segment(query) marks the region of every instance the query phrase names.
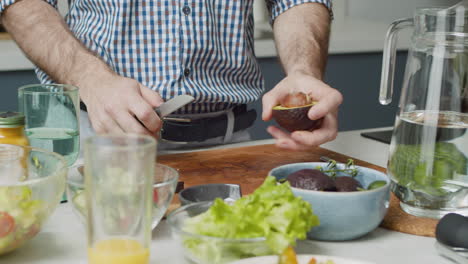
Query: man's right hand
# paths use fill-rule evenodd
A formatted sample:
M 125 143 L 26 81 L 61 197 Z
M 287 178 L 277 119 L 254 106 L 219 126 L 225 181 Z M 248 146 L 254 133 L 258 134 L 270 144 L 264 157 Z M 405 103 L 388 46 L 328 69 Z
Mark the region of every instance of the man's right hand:
M 6 9 L 1 15 L 0 19 L 3 25 L 28 57 L 32 61 L 49 75 L 55 82 L 76 85 L 80 90 L 80 97 L 86 105 L 92 125 L 97 133 L 131 133 L 148 134 L 154 136 L 161 127 L 161 122 L 154 109 L 163 102 L 160 96 L 155 92 L 142 85 L 135 80 L 117 75 L 100 59 L 91 52 L 79 41 L 73 36 L 65 22 L 57 10 L 43 0 L 29 0 L 27 1 L 17 1 Z
M 88 79 L 85 84 L 78 84 L 81 98 L 86 105 L 90 120 L 94 129 L 98 134 L 107 133 L 130 133 L 145 134 L 155 136 L 161 128 L 162 124 L 160 119 L 154 109 L 163 103 L 163 101 L 159 94 L 146 87 L 133 79 L 122 77 L 113 73 L 106 77 L 92 82 Z

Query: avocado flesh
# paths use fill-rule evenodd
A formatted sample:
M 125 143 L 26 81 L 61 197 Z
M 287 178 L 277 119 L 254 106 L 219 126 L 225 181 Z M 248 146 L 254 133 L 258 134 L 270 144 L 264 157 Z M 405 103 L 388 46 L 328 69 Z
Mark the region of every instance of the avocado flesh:
M 273 110 L 286 110 L 302 108 L 307 107 L 309 108 L 317 103 L 318 102 L 312 102 L 312 103 L 307 105 L 301 106 L 290 107 L 286 107 L 279 105 L 278 105 L 274 107 L 273 106 Z
M 309 110 L 312 106 L 316 104 L 316 102 L 308 105 L 297 107 L 291 107 L 275 106 L 272 111 L 273 117 L 278 124 L 290 132 L 301 130 L 311 130 L 317 127 L 321 124 L 322 119 L 316 120 L 310 120 L 307 115 Z

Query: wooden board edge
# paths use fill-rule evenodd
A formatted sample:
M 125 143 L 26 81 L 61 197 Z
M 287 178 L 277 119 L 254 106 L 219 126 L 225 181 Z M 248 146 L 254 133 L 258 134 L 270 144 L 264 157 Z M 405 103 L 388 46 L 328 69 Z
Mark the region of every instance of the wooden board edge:
M 345 163 L 348 161 L 343 159 L 343 157 L 349 158 L 354 160 L 356 165 L 367 167 L 377 170 L 381 172 L 386 173 L 386 168 L 377 165 L 343 154 L 334 151 L 319 147 L 315 147 L 316 151 L 321 152 L 326 152 L 327 157 L 335 160 L 341 163 Z M 199 153 L 215 153 L 219 154 L 220 152 L 232 150 L 244 149 L 248 150 L 249 149 L 254 149 L 260 147 L 267 147 L 269 146 L 274 148 L 275 144 L 261 144 L 259 145 L 246 146 L 236 147 L 232 147 L 226 146 L 226 148 L 205 149 L 197 151 L 191 152 L 175 153 L 171 153 L 163 154 L 157 157 L 163 157 L 169 159 L 172 157 L 177 157 L 181 155 L 189 155 L 187 156 L 196 155 Z M 310 150 L 313 151 L 315 150 Z
M 11 36 L 9 36 L 11 35 L 5 32 L 1 32 L 3 33 L 0 33 L 0 40 L 12 40 Z

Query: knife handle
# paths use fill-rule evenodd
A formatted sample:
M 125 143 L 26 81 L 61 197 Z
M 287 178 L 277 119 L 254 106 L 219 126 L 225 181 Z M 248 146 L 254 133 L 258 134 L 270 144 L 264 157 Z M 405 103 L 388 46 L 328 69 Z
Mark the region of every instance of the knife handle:
M 451 213 L 444 216 L 438 223 L 436 227 L 436 239 L 440 242 L 446 245 L 451 247 L 464 248 L 468 248 L 468 218 L 458 214 Z

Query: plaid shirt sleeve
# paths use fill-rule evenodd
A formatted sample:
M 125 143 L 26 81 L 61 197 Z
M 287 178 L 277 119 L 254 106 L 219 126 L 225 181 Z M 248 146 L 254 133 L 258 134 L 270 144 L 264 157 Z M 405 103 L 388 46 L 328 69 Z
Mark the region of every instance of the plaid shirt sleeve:
M 273 24 L 274 20 L 281 14 L 291 8 L 298 5 L 308 3 L 320 3 L 326 6 L 330 11 L 331 16 L 333 16 L 332 9 L 332 0 L 266 0 L 268 11 L 269 9 L 270 17 L 270 23 Z
M 0 0 L 0 16 L 1 16 L 5 9 L 11 5 L 18 1 L 19 0 Z M 57 1 L 59 0 L 43 0 L 46 2 L 53 6 L 53 7 L 57 9 Z

